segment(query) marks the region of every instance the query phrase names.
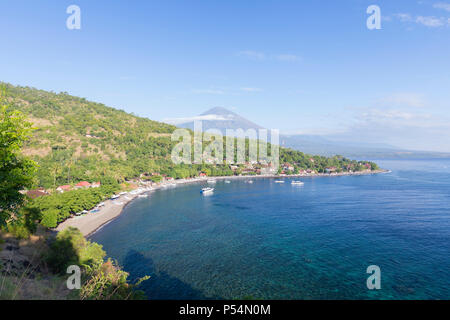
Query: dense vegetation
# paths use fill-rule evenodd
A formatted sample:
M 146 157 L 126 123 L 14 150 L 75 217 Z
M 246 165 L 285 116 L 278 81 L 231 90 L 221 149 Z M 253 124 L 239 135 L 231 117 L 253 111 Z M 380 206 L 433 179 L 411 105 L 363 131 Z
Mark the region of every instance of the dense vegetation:
M 36 127 L 32 137 L 24 147 L 24 154 L 33 158 L 39 165 L 35 185 L 49 188 L 64 184 L 72 184 L 83 180 L 97 181 L 109 176 L 119 181 L 137 177 L 146 172 L 157 172 L 176 178 L 196 177 L 201 171 L 210 175 L 226 175 L 239 174 L 240 170 L 233 172 L 228 165 L 175 165 L 170 161 L 171 151 L 176 142 L 172 142 L 170 136 L 175 127 L 170 125 L 135 116 L 131 114 L 64 93 L 56 93 L 25 87 L 20 87 L 4 84 L 8 93 L 8 101 L 14 109 L 22 111 Z M 328 158 L 308 155 L 298 151 L 280 148 L 280 163 L 290 162 L 296 170 L 309 169 L 324 173 L 328 166 L 335 166 L 337 171 L 358 170 L 364 169 L 363 164 L 340 157 Z M 376 169 L 375 164 L 370 165 Z
M 44 226 L 52 227 L 73 213 L 81 210 L 90 208 L 119 189 L 117 182 L 112 179 L 105 179 L 101 187 L 92 189 L 71 191 L 63 194 L 54 193 L 50 196 L 31 201 L 20 192 L 24 187 L 30 187 L 34 172 L 34 162 L 20 153 L 23 143 L 30 136 L 31 125 L 19 110 L 11 111 L 8 106 L 0 99 L 0 187 L 2 191 L 0 201 L 0 234 L 2 238 L 5 232 L 12 233 L 16 238 L 28 239 L 37 229 L 36 222 L 40 220 Z M 128 274 L 122 270 L 111 260 L 103 261 L 106 254 L 103 250 L 101 245 L 86 240 L 78 229 L 69 228 L 59 233 L 55 238 L 48 234 L 48 238 L 52 243 L 38 262 L 31 262 L 21 254 L 15 254 L 4 259 L 0 259 L 0 276 L 2 285 L 0 287 L 0 298 L 15 299 L 25 280 L 34 284 L 32 280 L 43 277 L 42 268 L 49 268 L 54 273 L 53 277 L 58 282 L 66 282 L 57 276 L 66 274 L 67 267 L 72 265 L 79 266 L 83 276 L 81 289 L 72 292 L 76 299 L 138 299 L 144 297 L 142 292 L 135 290 L 137 285 L 149 277 L 143 277 L 134 286 L 127 281 Z M 47 247 L 45 240 L 40 247 L 36 246 L 33 250 L 42 251 L 42 247 Z M 8 250 L 21 250 L 20 246 L 14 247 L 10 245 Z M 5 241 L 0 237 L 0 252 Z M 23 268 L 18 275 L 16 272 Z
M 67 267 L 71 265 L 80 266 L 84 272 L 83 285 L 78 293 L 80 299 L 112 300 L 135 299 L 139 299 L 144 297 L 143 292 L 133 289 L 141 282 L 149 278 L 146 276 L 133 285 L 127 282 L 128 273 L 123 271 L 110 259 L 104 261 L 106 253 L 98 243 L 87 241 L 78 229 L 70 227 L 59 233 L 54 240 L 45 259 L 54 273 L 61 274 L 66 274 Z
M 0 227 L 4 226 L 9 219 L 13 218 L 17 218 L 20 209 L 25 199 L 19 191 L 32 185 L 32 181 L 35 168 L 34 162 L 20 154 L 21 148 L 26 140 L 31 136 L 31 123 L 25 121 L 24 115 L 19 112 L 11 110 L 11 108 L 4 100 L 4 92 L 0 92 Z
M 104 185 L 99 188 L 94 188 L 78 190 L 74 190 L 62 193 L 55 193 L 48 196 L 37 198 L 28 205 L 28 208 L 37 209 L 40 213 L 41 224 L 47 227 L 52 228 L 72 215 L 83 211 L 92 209 L 99 203 L 108 198 L 120 189 L 118 184 L 113 185 Z

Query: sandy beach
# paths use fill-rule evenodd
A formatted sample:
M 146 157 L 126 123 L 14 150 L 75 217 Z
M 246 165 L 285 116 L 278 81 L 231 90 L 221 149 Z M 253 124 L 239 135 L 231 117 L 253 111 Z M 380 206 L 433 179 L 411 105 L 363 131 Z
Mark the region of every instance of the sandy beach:
M 139 196 L 128 193 L 115 200 L 106 200 L 104 206 L 99 209 L 99 212 L 86 214 L 81 216 L 75 216 L 68 219 L 59 225 L 55 230 L 60 232 L 68 227 L 75 227 L 79 229 L 84 236 L 88 236 L 121 214 L 126 205 Z M 152 190 L 163 189 L 170 185 L 186 184 L 187 183 L 205 183 L 209 180 L 234 180 L 241 179 L 278 178 L 276 179 L 299 177 L 330 177 L 356 175 L 366 175 L 382 173 L 387 173 L 387 170 L 375 170 L 377 171 L 350 172 L 327 174 L 302 174 L 285 176 L 275 175 L 234 176 L 209 177 L 188 179 L 183 179 L 168 181 L 152 186 Z M 152 192 L 150 190 L 144 193 Z
M 84 236 L 88 236 L 94 232 L 102 226 L 115 218 L 121 214 L 124 208 L 133 198 L 129 197 L 132 199 L 125 202 L 125 200 L 120 200 L 120 204 L 117 204 L 117 202 L 110 200 L 105 201 L 105 206 L 102 207 L 99 212 L 94 213 L 90 213 L 80 216 L 75 216 L 68 219 L 62 223 L 57 226 L 56 231 L 61 231 L 69 227 L 75 227 L 79 229 Z

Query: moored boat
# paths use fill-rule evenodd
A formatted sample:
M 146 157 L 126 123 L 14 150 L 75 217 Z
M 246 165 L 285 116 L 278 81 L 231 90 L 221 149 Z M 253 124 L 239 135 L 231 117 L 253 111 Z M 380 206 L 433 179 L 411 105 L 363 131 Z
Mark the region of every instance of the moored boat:
M 214 192 L 214 188 L 206 187 L 207 188 L 202 188 L 201 193 L 204 194 L 209 194 L 213 192 Z

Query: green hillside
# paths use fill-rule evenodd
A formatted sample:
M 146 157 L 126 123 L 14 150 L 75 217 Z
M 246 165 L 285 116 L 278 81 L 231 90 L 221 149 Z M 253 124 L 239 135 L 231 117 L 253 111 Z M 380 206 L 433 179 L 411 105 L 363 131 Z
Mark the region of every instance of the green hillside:
M 113 108 L 64 93 L 57 93 L 0 83 L 6 88 L 6 99 L 13 109 L 22 111 L 34 125 L 36 129 L 31 140 L 24 146 L 23 153 L 36 161 L 39 167 L 35 186 L 54 187 L 58 185 L 74 183 L 84 180 L 92 181 L 113 178 L 119 181 L 136 177 L 145 172 L 160 172 L 176 178 L 195 176 L 202 170 L 210 175 L 223 175 L 234 174 L 228 166 L 194 165 L 173 165 L 170 158 L 172 148 L 175 143 L 171 141 L 170 134 L 176 127 L 133 115 Z M 340 157 L 329 158 L 316 156 L 311 160 L 312 156 L 288 149 L 280 149 L 280 163 L 290 162 L 296 169 L 311 169 L 322 173 L 328 166 L 336 166 L 338 171 L 351 169 L 355 171 L 365 169 L 360 163 Z M 374 169 L 376 164 L 371 164 Z
M 139 173 L 153 169 L 158 170 L 161 166 L 161 161 L 166 163 L 170 154 L 170 134 L 175 127 L 165 124 L 134 116 L 125 112 L 63 93 L 58 94 L 30 88 L 7 85 L 8 102 L 12 103 L 14 108 L 24 112 L 37 129 L 33 133 L 33 137 L 26 145 L 23 152 L 37 161 L 40 167 L 38 177 L 40 184 L 48 187 L 52 185 L 84 180 L 90 180 L 104 176 L 122 179 L 135 176 Z

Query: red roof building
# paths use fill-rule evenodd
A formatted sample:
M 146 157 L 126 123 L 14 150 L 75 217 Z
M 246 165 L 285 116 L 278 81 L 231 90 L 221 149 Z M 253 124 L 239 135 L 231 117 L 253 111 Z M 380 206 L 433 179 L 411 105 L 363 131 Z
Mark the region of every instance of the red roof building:
M 64 186 L 59 186 L 56 190 L 60 192 L 70 191 L 72 187 L 69 185 L 62 185 Z
M 36 199 L 36 198 L 48 195 L 48 193 L 40 190 L 29 190 L 31 191 L 27 191 L 26 195 L 32 199 Z
M 83 181 L 78 183 L 74 186 L 77 188 L 88 188 L 92 185 L 90 183 L 86 181 Z

